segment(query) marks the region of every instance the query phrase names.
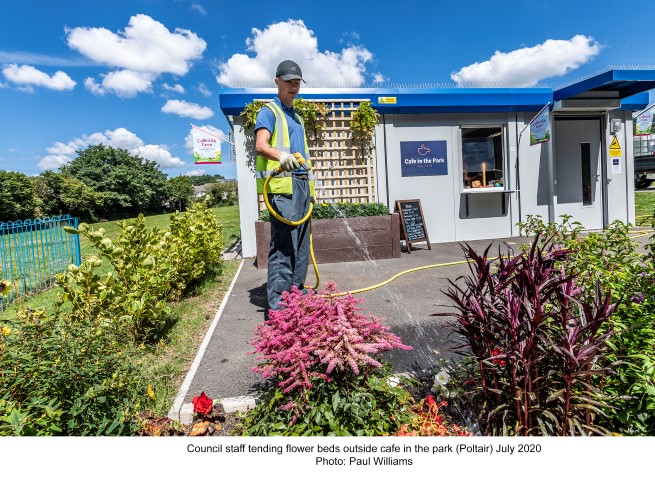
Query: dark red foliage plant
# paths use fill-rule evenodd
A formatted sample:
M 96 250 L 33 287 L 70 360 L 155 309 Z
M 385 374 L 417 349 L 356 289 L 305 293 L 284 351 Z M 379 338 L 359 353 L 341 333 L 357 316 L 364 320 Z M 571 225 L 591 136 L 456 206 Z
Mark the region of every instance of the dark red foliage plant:
M 510 249 L 494 261 L 488 258 L 489 247 L 480 255 L 468 244 L 461 246 L 469 263 L 470 273 L 454 281 L 446 293 L 456 310 L 457 330 L 463 340 L 457 350 L 461 354 L 474 357 L 476 366 L 477 386 L 472 393 L 472 406 L 476 409 L 482 431 L 488 435 L 584 435 L 609 433 L 593 423 L 603 413 L 599 407 L 608 407 L 606 398 L 592 385 L 592 378 L 608 374 L 603 357 L 612 332 L 609 327 L 600 328 L 616 309 L 609 293 L 605 294 L 598 288 L 592 292 L 586 291 L 577 284 L 575 275 L 566 275 L 562 266 L 571 252 L 554 246 L 552 241 L 545 239 L 540 243 L 537 236 L 528 251 L 515 256 Z

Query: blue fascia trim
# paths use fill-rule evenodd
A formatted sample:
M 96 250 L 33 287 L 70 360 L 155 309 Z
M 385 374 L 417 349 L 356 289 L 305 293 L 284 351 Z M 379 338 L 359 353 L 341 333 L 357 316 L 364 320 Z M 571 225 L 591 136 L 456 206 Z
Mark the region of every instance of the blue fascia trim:
M 396 113 L 473 113 L 538 111 L 553 99 L 552 90 L 548 88 L 445 88 L 441 89 L 419 88 L 387 89 L 358 88 L 340 88 L 304 89 L 298 96 L 302 98 L 315 100 L 328 99 L 368 99 L 379 113 L 385 114 Z M 247 89 L 241 88 L 222 89 L 218 97 L 224 115 L 239 115 L 247 104 L 256 99 L 274 98 L 277 94 L 277 90 L 272 88 Z M 396 97 L 396 104 L 379 104 L 378 97 Z
M 647 91 L 626 98 L 621 101 L 621 106 L 619 110 L 635 111 L 636 112 L 645 109 L 649 104 L 649 95 L 648 91 Z
M 579 94 L 605 86 L 608 91 L 615 90 L 621 92 L 623 98 L 651 89 L 655 80 L 655 70 L 611 70 L 555 91 L 554 96 L 555 101 L 565 100 Z M 635 88 L 623 91 L 620 82 L 638 82 Z M 615 85 L 611 85 L 612 82 L 619 82 Z

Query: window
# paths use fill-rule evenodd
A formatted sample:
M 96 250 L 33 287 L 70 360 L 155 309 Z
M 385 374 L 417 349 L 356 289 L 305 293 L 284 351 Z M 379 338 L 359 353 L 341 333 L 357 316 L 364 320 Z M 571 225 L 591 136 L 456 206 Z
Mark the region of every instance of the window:
M 590 143 L 586 142 L 581 143 L 581 159 L 582 195 L 583 205 L 586 206 L 593 205 L 592 192 L 591 160 L 591 156 Z
M 492 188 L 504 187 L 503 129 L 499 127 L 462 127 L 462 152 L 463 166 L 462 187 L 466 189 L 473 188 Z

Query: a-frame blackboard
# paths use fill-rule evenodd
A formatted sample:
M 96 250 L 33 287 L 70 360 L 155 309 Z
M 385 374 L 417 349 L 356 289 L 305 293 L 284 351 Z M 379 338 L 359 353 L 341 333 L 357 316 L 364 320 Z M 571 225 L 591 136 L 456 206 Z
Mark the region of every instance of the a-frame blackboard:
M 419 199 L 413 199 L 411 200 L 399 200 L 395 202 L 395 211 L 400 213 L 401 223 L 401 240 L 405 240 L 409 254 L 411 252 L 411 243 L 427 242 L 428 249 L 432 250 L 430 243 L 420 201 Z

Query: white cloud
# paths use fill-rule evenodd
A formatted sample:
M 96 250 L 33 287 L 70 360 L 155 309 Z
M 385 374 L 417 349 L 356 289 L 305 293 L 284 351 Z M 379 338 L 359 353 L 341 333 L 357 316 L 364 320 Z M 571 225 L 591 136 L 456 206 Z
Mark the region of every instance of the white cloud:
M 319 51 L 317 39 L 313 31 L 308 29 L 302 20 L 290 20 L 269 25 L 263 30 L 253 28 L 251 37 L 246 40 L 247 52 L 255 53 L 253 58 L 245 54 L 236 54 L 219 66 L 220 72 L 216 78 L 218 83 L 225 86 L 241 84 L 272 84 L 277 65 L 283 60 L 292 59 L 300 65 L 303 72 L 303 78 L 308 82 L 308 86 L 317 85 L 330 85 L 359 86 L 366 81 L 366 63 L 373 59 L 372 53 L 363 46 L 351 45 L 339 52 Z
M 183 86 L 179 84 L 171 85 L 167 84 L 169 83 L 165 83 L 161 85 L 164 90 L 170 91 L 181 94 L 185 94 L 185 90 Z
M 131 70 L 120 70 L 101 75 L 103 76 L 102 82 L 98 83 L 95 79 L 88 77 L 84 82 L 85 87 L 94 94 L 99 95 L 103 95 L 108 92 L 111 92 L 122 98 L 131 98 L 142 92 L 150 92 L 152 89 L 152 84 L 154 76 L 148 73 L 129 71 Z
M 131 98 L 142 92 L 150 92 L 154 78 L 152 74 L 141 72 L 137 72 L 129 70 L 119 70 L 107 74 L 103 76 L 102 85 L 103 89 L 111 91 L 120 97 L 127 98 Z
M 203 107 L 197 104 L 179 100 L 168 100 L 165 105 L 161 109 L 162 112 L 176 114 L 182 117 L 188 117 L 200 120 L 203 120 L 212 117 L 215 113 L 208 107 Z
M 94 94 L 99 95 L 103 95 L 107 92 L 106 91 L 102 86 L 96 82 L 96 80 L 90 77 L 87 77 L 84 81 L 84 85 L 86 89 L 90 91 Z
M 39 163 L 38 167 L 44 170 L 55 170 L 68 163 L 72 160 L 71 158 L 63 155 L 48 155 L 43 157 Z
M 10 51 L 0 50 L 0 64 L 17 63 L 56 67 L 81 67 L 96 66 L 97 63 L 85 58 L 80 57 L 72 58 L 66 58 L 43 54 L 21 51 Z
M 497 51 L 489 60 L 467 66 L 451 74 L 451 79 L 460 84 L 507 83 L 514 83 L 526 85 L 533 85 L 544 79 L 555 76 L 562 76 L 590 61 L 599 53 L 602 47 L 593 38 L 582 35 L 577 35 L 568 40 L 558 40 L 548 39 L 544 43 L 531 47 L 522 48 L 506 53 Z
M 146 15 L 140 14 L 131 17 L 127 27 L 116 34 L 104 28 L 83 27 L 67 29 L 67 42 L 69 47 L 96 61 L 113 67 L 155 74 L 167 72 L 177 75 L 186 75 L 193 60 L 201 58 L 207 43 L 191 31 L 177 28 L 173 34 L 161 23 Z
M 169 168 L 180 167 L 184 165 L 184 162 L 170 153 L 165 145 L 153 145 L 150 144 L 141 146 L 137 149 L 135 154 L 140 156 L 143 158 L 156 162 L 161 168 Z
M 387 77 L 381 73 L 378 72 L 373 74 L 373 82 L 376 83 L 382 83 L 386 81 L 387 81 Z
M 182 174 L 182 175 L 187 176 L 201 176 L 207 173 L 206 172 L 206 171 L 202 169 L 194 169 Z
M 166 145 L 157 145 L 147 144 L 134 133 L 124 128 L 116 128 L 118 129 L 99 132 L 73 139 L 66 143 L 56 142 L 45 150 L 50 154 L 41 159 L 38 165 L 40 169 L 55 169 L 70 162 L 75 158 L 77 150 L 82 150 L 91 145 L 102 144 L 127 150 L 130 154 L 139 156 L 145 159 L 158 163 L 160 167 L 165 168 L 179 167 L 184 165 L 184 162 L 170 153 Z
M 191 6 L 191 9 L 203 15 L 206 15 L 207 13 L 205 9 L 202 5 L 197 3 L 193 3 Z
M 207 87 L 204 83 L 200 83 L 197 87 L 198 91 L 204 96 L 207 97 L 209 97 L 213 94 L 212 93 Z
M 39 86 L 58 91 L 72 90 L 76 84 L 64 71 L 58 71 L 51 76 L 39 70 L 32 66 L 26 65 L 9 64 L 3 67 L 3 73 L 7 80 L 19 85 L 28 87 L 35 86 Z
M 68 46 L 94 61 L 118 69 L 103 75 L 101 83 L 89 77 L 85 82 L 85 86 L 93 93 L 103 95 L 109 91 L 126 98 L 132 97 L 139 93 L 151 91 L 152 83 L 159 75 L 166 73 L 182 76 L 188 72 L 194 60 L 201 58 L 207 43 L 191 31 L 177 28 L 172 33 L 161 23 L 146 15 L 140 14 L 131 17 L 128 26 L 122 31 L 114 33 L 104 28 L 80 27 L 66 30 Z

